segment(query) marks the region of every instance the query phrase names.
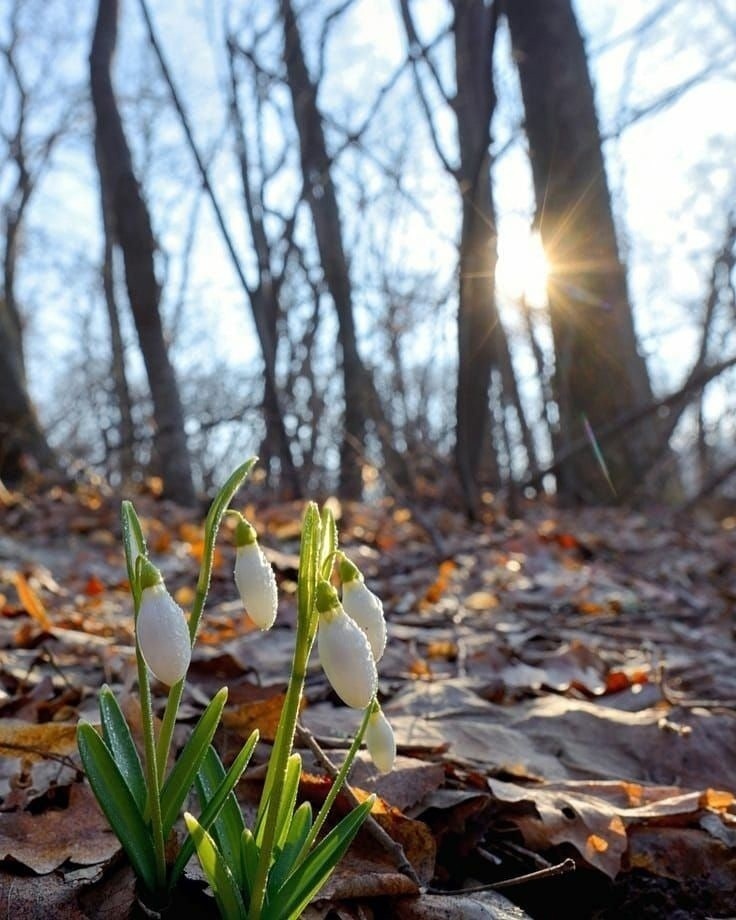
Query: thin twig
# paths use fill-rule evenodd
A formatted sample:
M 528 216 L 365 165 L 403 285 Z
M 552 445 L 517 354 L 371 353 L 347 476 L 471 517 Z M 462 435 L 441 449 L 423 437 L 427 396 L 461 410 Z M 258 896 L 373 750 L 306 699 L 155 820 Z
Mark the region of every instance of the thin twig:
M 363 826 L 370 836 L 392 856 L 398 870 L 421 889 L 421 883 L 413 867 L 406 856 L 403 847 L 389 835 L 373 817 L 369 814 Z M 328 774 L 334 779 L 339 771 L 326 754 L 310 731 L 304 727 L 301 723 L 297 723 L 296 733 L 300 741 L 304 743 L 312 752 Z M 345 782 L 342 791 L 347 797 L 353 806 L 358 806 L 360 802 L 349 784 Z
M 576 870 L 576 864 L 572 858 L 567 858 L 560 863 L 520 876 L 490 884 L 470 887 L 454 890 L 428 888 L 426 892 L 434 895 L 455 896 L 502 889 L 559 876 Z

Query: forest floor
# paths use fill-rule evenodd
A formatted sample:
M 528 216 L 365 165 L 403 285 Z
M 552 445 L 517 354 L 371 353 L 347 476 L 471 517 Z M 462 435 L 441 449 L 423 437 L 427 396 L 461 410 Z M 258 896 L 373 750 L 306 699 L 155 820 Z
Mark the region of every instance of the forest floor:
M 351 774 L 352 787 L 379 793 L 375 819 L 402 847 L 422 885 L 422 893 L 370 831 L 361 834 L 307 917 L 676 918 L 736 916 L 736 680 L 734 631 L 736 516 L 708 512 L 686 518 L 611 510 L 562 511 L 545 502 L 529 503 L 514 521 L 488 505 L 483 523 L 470 525 L 457 513 L 431 506 L 410 510 L 388 502 L 338 507 L 341 540 L 385 605 L 390 641 L 380 665 L 380 697 L 396 733 L 399 755 L 393 773 L 381 776 L 362 753 Z M 59 487 L 30 496 L 5 492 L 0 506 L 0 916 L 115 919 L 136 914 L 133 878 L 82 777 L 75 741 L 77 719 L 97 720 L 96 692 L 104 681 L 116 691 L 131 722 L 136 720 L 132 619 L 120 541 L 117 500 L 103 489 L 84 486 L 71 493 Z M 279 616 L 271 633 L 258 632 L 242 612 L 232 581 L 233 551 L 223 526 L 209 598 L 177 730 L 180 744 L 213 691 L 227 683 L 231 693 L 217 742 L 226 761 L 256 724 L 267 739 L 280 706 L 292 650 L 300 504 L 244 507 L 260 534 L 282 589 Z M 186 610 L 192 599 L 203 535 L 197 517 L 146 493 L 135 497 L 153 559 L 163 570 L 169 589 Z M 309 671 L 302 723 L 333 761 L 339 761 L 360 714 L 339 704 L 316 662 Z M 258 794 L 270 745 L 262 742 L 238 792 L 246 811 Z M 216 915 L 194 866 L 185 891 L 190 915 Z M 323 769 L 305 749 L 302 795 L 324 796 Z M 500 890 L 462 894 L 459 889 L 494 884 L 535 872 L 542 875 Z

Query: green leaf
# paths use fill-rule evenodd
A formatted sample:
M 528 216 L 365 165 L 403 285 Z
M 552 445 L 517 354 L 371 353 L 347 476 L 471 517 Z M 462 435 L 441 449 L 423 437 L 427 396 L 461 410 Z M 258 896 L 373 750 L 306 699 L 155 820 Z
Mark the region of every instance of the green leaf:
M 150 892 L 157 892 L 156 861 L 151 834 L 142 816 L 127 783 L 121 774 L 110 751 L 90 723 L 81 723 L 77 729 L 77 741 L 80 755 L 88 780 L 98 802 L 124 849 L 136 874 Z
M 335 554 L 338 546 L 338 533 L 334 516 L 329 508 L 323 507 L 321 515 L 321 528 L 322 536 L 320 556 L 320 573 L 322 578 L 329 581 L 331 576 L 334 563 Z
M 241 811 L 233 791 L 248 763 L 260 735 L 256 729 L 251 735 L 226 773 L 215 749 L 210 745 L 196 778 L 197 791 L 202 809 L 199 821 L 205 830 L 213 829 L 213 835 L 224 858 L 231 869 L 237 884 L 242 888 L 243 882 L 240 861 L 240 840 L 244 825 Z M 175 883 L 191 857 L 194 847 L 191 836 L 182 846 L 171 874 L 171 884 Z
M 319 513 L 316 503 L 310 502 L 305 511 L 302 525 L 297 589 L 298 616 L 297 641 L 301 635 L 307 635 L 309 647 L 316 632 L 317 617 L 313 616 L 314 601 L 317 579 L 321 526 Z M 255 824 L 255 834 L 261 839 L 262 828 L 269 810 L 272 790 L 276 781 L 276 771 L 284 762 L 286 755 L 285 746 L 291 746 L 293 735 L 284 730 L 284 721 L 288 715 L 284 705 L 277 730 Z M 293 672 L 290 680 L 296 679 Z
M 297 795 L 301 773 L 301 757 L 298 753 L 294 753 L 289 758 L 287 762 L 286 774 L 282 791 L 278 814 L 276 821 L 276 833 L 274 839 L 274 847 L 281 849 L 288 836 Z
M 184 817 L 189 832 L 192 837 L 202 868 L 213 891 L 221 916 L 226 920 L 246 920 L 246 910 L 242 897 L 230 871 L 211 836 L 188 811 Z
M 302 527 L 298 576 L 297 598 L 298 604 L 298 615 L 300 620 L 309 622 L 312 617 L 320 557 L 321 535 L 321 522 L 318 509 L 315 503 L 309 503 L 305 513 Z
M 220 489 L 211 504 L 204 525 L 204 547 L 197 584 L 196 596 L 189 621 L 190 639 L 194 642 L 201 617 L 203 607 L 208 592 L 213 562 L 216 538 L 222 518 L 233 497 L 244 481 L 257 461 L 257 457 L 252 457 L 236 469 Z
M 339 823 L 315 848 L 299 868 L 272 897 L 263 915 L 263 920 L 288 920 L 299 917 L 305 908 L 323 886 L 347 850 L 369 812 L 376 797 L 372 796 L 342 819 Z
M 259 849 L 254 836 L 250 829 L 245 828 L 241 836 L 241 844 L 240 848 L 241 860 L 241 873 L 244 880 L 244 888 L 250 896 L 252 890 L 257 871 L 259 856 Z
M 211 743 L 227 698 L 227 688 L 223 687 L 213 698 L 200 718 L 161 791 L 161 807 L 163 834 L 167 837 L 180 812 L 182 806 L 193 785 L 195 777 Z
M 136 559 L 140 556 L 146 557 L 147 551 L 140 523 L 133 505 L 129 500 L 121 502 L 121 525 L 128 580 L 133 596 L 136 601 L 136 607 L 139 594 L 136 573 Z
M 114 695 L 108 686 L 103 686 L 99 695 L 99 707 L 104 740 L 141 813 L 145 811 L 147 792 L 146 784 L 139 756 L 131 735 L 129 727 Z
M 295 811 L 289 828 L 289 832 L 279 855 L 270 870 L 268 887 L 270 900 L 274 898 L 272 892 L 277 892 L 289 876 L 294 865 L 295 860 L 308 836 L 312 823 L 312 809 L 309 802 L 303 802 Z

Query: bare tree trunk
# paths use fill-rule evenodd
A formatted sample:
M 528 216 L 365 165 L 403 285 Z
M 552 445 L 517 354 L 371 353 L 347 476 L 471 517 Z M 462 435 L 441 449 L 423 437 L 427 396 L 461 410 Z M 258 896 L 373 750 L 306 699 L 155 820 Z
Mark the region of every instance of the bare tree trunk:
M 159 308 L 160 292 L 154 269 L 154 242 L 149 214 L 133 170 L 132 161 L 112 85 L 111 66 L 117 35 L 118 0 L 99 0 L 97 18 L 90 55 L 91 90 L 96 119 L 96 139 L 101 182 L 111 206 L 116 239 L 123 253 L 127 288 L 150 389 L 156 426 L 155 447 L 166 494 L 184 504 L 194 504 L 195 495 L 184 427 L 184 419 L 175 375 L 166 347 Z
M 114 230 L 110 204 L 105 197 L 105 189 L 101 184 L 100 198 L 103 235 L 103 258 L 101 271 L 104 295 L 111 335 L 111 372 L 115 397 L 120 418 L 119 431 L 120 445 L 119 449 L 118 466 L 123 483 L 131 478 L 134 467 L 134 429 L 132 413 L 132 404 L 125 370 L 124 349 L 115 292 L 114 277 Z M 98 168 L 101 175 L 100 152 L 96 149 Z
M 284 33 L 284 58 L 300 145 L 301 163 L 305 184 L 306 199 L 310 207 L 325 282 L 336 309 L 341 349 L 345 399 L 344 428 L 340 464 L 341 489 L 346 496 L 358 497 L 362 492 L 361 456 L 367 420 L 373 418 L 382 447 L 388 472 L 402 486 L 407 484 L 407 465 L 393 446 L 373 379 L 359 355 L 354 321 L 351 282 L 343 242 L 342 226 L 320 110 L 317 101 L 317 89 L 308 73 L 298 26 L 290 0 L 280 0 L 280 10 Z
M 19 337 L 15 316 L 10 313 L 3 298 L 0 301 L 0 480 L 13 483 L 19 481 L 28 469 L 27 461 L 37 464 L 39 468 L 47 470 L 56 468 L 56 459 L 39 424 L 28 394 L 21 354 L 18 349 Z
M 458 327 L 458 381 L 456 403 L 456 461 L 469 512 L 474 513 L 478 503 L 477 486 L 482 447 L 489 425 L 489 391 L 492 367 L 498 363 L 501 337 L 506 351 L 505 333 L 500 324 L 495 297 L 495 270 L 497 258 L 495 209 L 491 181 L 490 126 L 496 100 L 493 82 L 492 64 L 495 30 L 495 13 L 481 0 L 454 0 L 454 21 L 456 96 L 454 103 L 461 163 L 456 176 L 462 197 L 462 223 L 460 243 Z M 496 481 L 490 485 L 499 486 L 497 467 L 494 463 Z
M 537 221 L 552 269 L 548 293 L 556 360 L 554 388 L 560 419 L 554 450 L 564 453 L 584 429 L 586 417 L 594 432 L 626 411 L 653 398 L 646 366 L 637 346 L 624 266 L 619 256 L 592 89 L 584 46 L 569 0 L 513 0 L 505 5 L 521 81 L 537 206 Z M 642 480 L 657 435 L 655 430 L 609 444 L 604 457 L 617 492 L 624 495 Z M 558 471 L 558 490 L 563 497 L 608 503 L 614 498 L 592 450 L 571 454 Z
M 278 340 L 279 293 L 286 267 L 286 257 L 279 277 L 272 266 L 272 248 L 264 223 L 264 203 L 262 198 L 256 201 L 252 187 L 248 146 L 239 105 L 233 43 L 228 41 L 228 60 L 230 76 L 230 111 L 241 177 L 244 205 L 256 257 L 258 278 L 255 287 L 248 287 L 248 296 L 265 364 L 272 371 L 265 374 L 263 404 L 266 432 L 262 447 L 261 455 L 268 469 L 271 455 L 278 456 L 282 483 L 287 484 L 295 497 L 301 495 L 301 483 L 294 461 L 276 386 L 276 365 Z

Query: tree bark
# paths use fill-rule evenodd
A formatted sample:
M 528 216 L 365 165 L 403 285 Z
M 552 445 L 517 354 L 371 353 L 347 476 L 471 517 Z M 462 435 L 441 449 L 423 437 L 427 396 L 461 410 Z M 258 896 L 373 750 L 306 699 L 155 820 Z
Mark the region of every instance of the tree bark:
M 460 157 L 457 179 L 462 197 L 462 218 L 459 259 L 458 350 L 458 381 L 456 401 L 456 461 L 469 510 L 473 514 L 478 504 L 477 483 L 482 448 L 489 425 L 489 387 L 500 327 L 495 296 L 495 270 L 497 258 L 495 210 L 491 182 L 490 125 L 496 101 L 492 73 L 492 56 L 494 41 L 492 12 L 482 0 L 455 0 L 453 29 L 455 45 L 456 96 L 454 101 Z M 499 485 L 498 465 L 492 466 L 493 486 Z
M 268 470 L 272 456 L 278 457 L 282 484 L 287 485 L 294 498 L 302 495 L 300 477 L 293 459 L 291 444 L 285 426 L 283 413 L 276 384 L 276 366 L 278 339 L 279 293 L 286 269 L 286 256 L 280 275 L 274 270 L 272 248 L 264 222 L 264 202 L 252 188 L 249 150 L 239 103 L 233 44 L 228 41 L 228 60 L 230 80 L 230 113 L 236 144 L 236 149 L 240 170 L 244 206 L 257 263 L 257 283 L 246 288 L 255 325 L 266 367 L 271 370 L 264 375 L 263 411 L 266 431 L 262 444 L 261 458 Z
M 28 461 L 44 470 L 56 469 L 56 459 L 39 424 L 28 393 L 21 355 L 18 349 L 19 337 L 14 315 L 10 313 L 4 299 L 0 298 L 0 395 L 0 480 L 10 483 L 21 481 L 24 473 L 29 471 Z
M 359 355 L 354 320 L 351 279 L 343 243 L 342 225 L 317 95 L 317 88 L 308 73 L 299 30 L 291 0 L 279 0 L 284 34 L 284 57 L 300 147 L 301 165 L 304 178 L 306 199 L 310 207 L 325 283 L 336 308 L 342 359 L 345 404 L 344 429 L 340 460 L 340 487 L 345 496 L 359 497 L 362 491 L 362 455 L 367 419 L 373 418 L 389 474 L 401 486 L 407 485 L 408 473 L 405 461 L 394 448 L 373 379 Z
M 152 398 L 154 419 L 156 427 L 155 448 L 166 495 L 184 504 L 195 504 L 195 495 L 184 427 L 184 420 L 177 383 L 164 338 L 159 306 L 160 292 L 154 269 L 155 244 L 149 214 L 133 170 L 131 154 L 125 135 L 112 84 L 111 67 L 117 36 L 118 0 L 99 0 L 97 18 L 90 55 L 91 91 L 96 120 L 95 128 L 101 182 L 111 205 L 116 238 L 123 254 L 127 289 Z
M 563 455 L 582 434 L 586 418 L 594 432 L 629 409 L 652 400 L 652 393 L 645 361 L 638 352 L 624 266 L 619 255 L 592 88 L 584 44 L 569 0 L 512 0 L 505 5 L 521 82 L 537 207 L 537 220 L 552 272 L 548 289 L 555 357 L 554 392 L 560 416 L 554 451 Z M 558 470 L 558 491 L 564 498 L 606 503 L 616 499 L 592 450 L 570 454 Z M 656 431 L 610 443 L 603 456 L 618 495 L 626 494 L 643 478 L 656 437 Z
M 114 225 L 111 205 L 106 196 L 106 189 L 101 183 L 100 192 L 100 205 L 103 233 L 103 257 L 101 269 L 104 295 L 110 329 L 111 355 L 110 369 L 119 416 L 119 447 L 118 466 L 122 482 L 130 480 L 134 467 L 134 428 L 132 412 L 132 403 L 125 368 L 125 357 L 114 280 L 114 260 L 115 242 Z M 96 144 L 96 154 L 98 169 L 101 175 L 102 168 L 99 149 Z

